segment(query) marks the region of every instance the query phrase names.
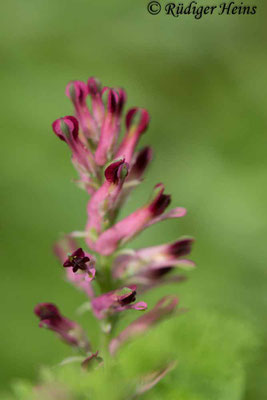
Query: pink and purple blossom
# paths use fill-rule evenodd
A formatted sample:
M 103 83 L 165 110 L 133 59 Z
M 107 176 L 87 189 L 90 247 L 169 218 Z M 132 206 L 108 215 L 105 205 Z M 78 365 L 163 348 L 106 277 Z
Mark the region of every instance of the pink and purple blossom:
M 139 302 L 135 303 L 136 299 L 136 285 L 131 285 L 133 286 L 124 287 L 104 294 L 100 296 L 94 298 L 91 303 L 93 312 L 98 319 L 102 319 L 107 317 L 117 312 L 124 311 L 128 309 L 132 309 L 140 311 L 145 311 L 148 305 L 144 302 Z

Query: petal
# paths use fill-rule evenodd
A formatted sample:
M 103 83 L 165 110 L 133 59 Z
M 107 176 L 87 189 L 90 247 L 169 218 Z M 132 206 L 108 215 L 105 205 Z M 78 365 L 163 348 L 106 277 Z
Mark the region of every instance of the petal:
M 136 211 L 132 214 L 117 223 L 112 227 L 102 233 L 99 237 L 95 244 L 95 250 L 101 254 L 105 255 L 109 255 L 116 251 L 117 247 L 121 244 L 126 242 L 136 235 L 140 231 L 141 231 L 149 220 L 150 214 L 145 207 Z
M 66 142 L 72 147 L 72 143 L 76 141 L 78 137 L 79 126 L 76 118 L 72 116 L 65 116 L 67 117 L 60 118 L 54 121 L 52 125 L 55 134 L 62 140 Z
M 117 207 L 117 200 L 120 194 L 121 189 L 128 172 L 128 165 L 123 159 L 110 164 L 105 171 L 105 176 L 106 180 L 100 188 L 93 195 L 88 203 L 87 209 L 88 219 L 86 230 L 88 234 L 87 242 L 90 247 L 94 248 L 94 243 L 98 235 L 105 229 L 106 223 L 112 219 Z
M 81 258 L 85 257 L 85 254 L 83 250 L 81 249 L 83 248 L 78 248 L 77 250 L 72 253 L 72 257 L 76 257 L 74 256 Z
M 120 312 L 129 309 L 134 309 L 142 311 L 147 307 L 146 303 L 142 302 L 131 304 L 135 301 L 136 295 L 136 285 L 131 285 L 126 287 L 105 293 L 99 296 L 94 298 L 91 303 L 94 314 L 98 319 L 102 319 L 117 312 Z
M 111 183 L 117 184 L 118 183 L 120 179 L 125 179 L 128 173 L 128 164 L 126 163 L 124 158 L 121 159 L 110 164 L 105 170 L 105 177 L 108 182 Z
M 132 156 L 137 145 L 141 135 L 147 128 L 149 121 L 149 116 L 148 112 L 144 109 L 138 108 L 133 108 L 127 113 L 126 118 L 126 123 L 127 131 L 119 148 L 116 154 L 116 157 L 120 157 L 123 156 L 127 162 L 131 162 Z
M 142 177 L 150 162 L 151 162 L 153 153 L 151 148 L 147 146 L 137 153 L 134 158 L 133 161 L 127 180 L 138 180 Z
M 174 242 L 169 243 L 157 246 L 154 246 L 137 250 L 136 252 L 136 256 L 143 260 L 147 262 L 158 261 L 165 261 L 171 259 L 177 259 L 181 257 L 190 253 L 194 239 L 192 238 L 181 238 Z
M 186 209 L 181 207 L 177 207 L 163 214 L 152 219 L 146 224 L 146 228 L 156 223 L 163 221 L 167 219 L 171 219 L 178 218 L 182 217 L 186 215 L 187 211 Z
M 67 260 L 63 263 L 63 267 L 72 267 L 72 263 L 68 260 Z
M 92 278 L 90 278 L 87 274 L 83 274 L 75 273 L 70 269 L 66 269 L 66 274 L 67 280 L 71 283 L 77 288 L 82 291 L 90 298 L 94 297 L 94 292 L 91 283 L 90 283 L 93 279 L 95 275 L 95 270 L 91 270 L 92 272 Z
M 85 104 L 86 98 L 88 94 L 88 91 L 87 86 L 84 82 L 77 80 L 69 82 L 66 88 L 66 94 L 72 101 L 75 105 L 81 105 Z
M 129 110 L 126 116 L 126 126 L 128 130 L 133 130 L 139 132 L 137 133 L 142 133 L 147 129 L 150 119 L 149 112 L 145 109 L 144 109 L 136 107 Z
M 149 210 L 153 216 L 153 217 L 157 217 L 163 213 L 170 203 L 171 199 L 170 195 L 165 195 L 164 192 L 164 186 L 161 182 L 155 186 L 153 193 L 153 200 L 149 205 Z
M 131 306 L 131 308 L 139 311 L 143 311 L 147 309 L 147 303 L 143 302 L 139 302 L 134 304 Z
M 103 166 L 113 155 L 114 147 L 117 141 L 118 134 L 120 129 L 120 125 L 119 104 L 119 97 L 115 90 L 108 88 L 104 88 L 102 92 L 107 98 L 106 112 L 101 129 L 100 139 L 95 153 L 95 160 L 98 165 Z
M 88 90 L 87 86 L 84 82 L 80 81 L 72 81 L 67 85 L 66 92 L 67 96 L 71 99 L 74 105 L 76 116 L 80 124 L 85 137 L 93 139 L 95 142 L 98 138 L 98 135 L 96 123 L 88 108 L 86 103 L 86 99 L 88 95 Z
M 88 88 L 88 92 L 91 97 L 92 101 L 92 107 L 94 118 L 96 122 L 99 129 L 103 123 L 105 114 L 105 109 L 103 101 L 102 102 L 101 84 L 99 80 L 95 78 L 91 77 L 90 79 L 89 77 L 87 84 Z

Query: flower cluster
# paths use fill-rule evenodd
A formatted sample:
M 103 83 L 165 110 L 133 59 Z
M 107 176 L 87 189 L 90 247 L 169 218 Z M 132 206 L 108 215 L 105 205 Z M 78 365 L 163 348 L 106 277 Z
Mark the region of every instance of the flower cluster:
M 152 151 L 150 147 L 145 147 L 140 150 L 136 149 L 140 138 L 147 128 L 150 120 L 148 112 L 144 109 L 136 107 L 126 111 L 123 138 L 119 140 L 126 97 L 125 90 L 117 88 L 102 87 L 98 79 L 90 78 L 87 83 L 75 80 L 67 85 L 66 93 L 72 102 L 75 110 L 75 116 L 67 116 L 57 119 L 53 124 L 53 132 L 69 146 L 73 164 L 79 175 L 78 184 L 88 192 L 87 219 L 84 230 L 72 232 L 61 239 L 54 247 L 55 252 L 65 270 L 67 279 L 75 286 L 86 294 L 93 314 L 100 324 L 105 337 L 106 349 L 100 348 L 93 351 L 84 331 L 76 322 L 71 321 L 62 315 L 56 306 L 50 303 L 43 303 L 36 306 L 35 313 L 40 318 L 40 326 L 52 330 L 64 341 L 84 353 L 83 367 L 88 366 L 93 359 L 99 360 L 99 366 L 106 362 L 100 356 L 107 355 L 114 356 L 121 345 L 136 336 L 145 332 L 152 326 L 164 318 L 177 312 L 178 299 L 174 296 L 168 295 L 161 299 L 154 307 L 135 320 L 116 336 L 115 330 L 120 314 L 130 309 L 144 312 L 147 308 L 147 303 L 135 300 L 146 291 L 158 285 L 183 280 L 183 276 L 175 274 L 175 270 L 194 267 L 194 263 L 185 257 L 191 252 L 193 238 L 181 238 L 171 243 L 136 250 L 121 248 L 146 228 L 163 220 L 182 217 L 187 213 L 184 208 L 179 207 L 166 211 L 172 197 L 166 193 L 163 183 L 156 184 L 147 202 L 125 218 L 118 220 L 119 212 L 133 189 L 141 183 L 145 172 L 152 158 Z M 76 242 L 77 238 L 84 238 L 90 253 L 80 247 Z M 154 373 L 156 381 L 169 370 L 169 366 L 158 373 Z M 148 389 L 153 386 L 153 380 L 145 384 Z M 90 100 L 91 107 L 87 106 Z

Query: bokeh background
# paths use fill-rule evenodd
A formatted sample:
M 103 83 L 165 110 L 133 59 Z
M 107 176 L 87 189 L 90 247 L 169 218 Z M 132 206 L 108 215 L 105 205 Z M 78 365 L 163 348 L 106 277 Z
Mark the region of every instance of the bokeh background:
M 195 394 L 185 399 L 198 399 L 197 394 L 203 391 L 203 398 L 218 400 L 217 391 L 225 390 L 225 399 L 230 399 L 230 386 L 236 387 L 235 398 L 247 400 L 266 398 L 266 302 L 267 167 L 266 158 L 267 96 L 266 5 L 256 0 L 258 11 L 255 16 L 204 17 L 197 21 L 192 17 L 171 18 L 165 15 L 151 16 L 146 9 L 147 1 L 33 0 L 11 0 L 1 5 L 0 28 L 1 72 L 1 192 L 2 236 L 0 294 L 1 319 L 0 342 L 1 364 L 0 390 L 7 390 L 15 378 L 36 379 L 39 365 L 53 365 L 69 354 L 69 349 L 50 334 L 39 329 L 32 311 L 35 304 L 41 301 L 54 301 L 70 316 L 74 317 L 76 308 L 83 302 L 83 295 L 72 289 L 63 279 L 62 272 L 50 249 L 60 233 L 83 228 L 87 196 L 70 181 L 77 176 L 71 165 L 68 149 L 51 132 L 51 121 L 73 111 L 64 93 L 68 80 L 97 76 L 107 85 L 124 87 L 128 92 L 128 106 L 138 105 L 147 108 L 151 115 L 151 124 L 141 143 L 153 145 L 155 157 L 144 184 L 138 190 L 127 206 L 125 214 L 144 202 L 154 184 L 163 180 L 172 196 L 174 205 L 185 206 L 189 211 L 185 219 L 163 223 L 146 232 L 134 242 L 134 246 L 156 244 L 171 240 L 183 234 L 192 235 L 197 239 L 192 257 L 198 265 L 185 284 L 151 293 L 149 300 L 153 303 L 161 292 L 177 292 L 182 305 L 191 308 L 185 317 L 186 326 L 179 338 L 179 323 L 177 319 L 177 348 L 192 350 L 182 354 L 179 369 L 188 368 L 187 379 L 178 374 L 175 379 L 176 386 L 196 387 Z M 221 381 L 212 378 L 212 371 L 208 371 L 206 356 L 213 360 L 210 368 L 225 356 L 224 362 L 213 374 L 225 375 Z M 94 339 L 94 329 L 89 316 L 87 327 Z M 201 4 L 215 3 L 211 0 Z

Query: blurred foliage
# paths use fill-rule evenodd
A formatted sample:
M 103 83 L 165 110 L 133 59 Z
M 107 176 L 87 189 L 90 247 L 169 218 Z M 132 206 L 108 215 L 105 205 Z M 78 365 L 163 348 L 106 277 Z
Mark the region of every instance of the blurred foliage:
M 131 394 L 141 377 L 169 362 L 178 359 L 178 366 L 171 372 L 154 388 L 144 395 L 143 399 L 171 399 L 178 398 L 182 400 L 190 399 L 199 400 L 205 399 L 216 400 L 230 400 L 241 399 L 245 388 L 245 366 L 247 362 L 244 351 L 254 344 L 251 350 L 256 346 L 255 339 L 242 323 L 227 319 L 219 318 L 214 314 L 201 313 L 194 314 L 190 320 L 185 314 L 174 319 L 167 321 L 121 350 L 115 362 L 111 361 L 105 367 L 83 372 L 79 366 L 72 364 L 61 366 L 56 366 L 52 369 L 43 369 L 41 376 L 42 385 L 52 392 L 44 392 L 40 388 L 32 392 L 31 386 L 24 382 L 15 383 L 14 390 L 18 400 L 42 399 L 49 400 L 54 389 L 57 388 L 58 394 L 64 393 L 64 399 L 76 400 L 89 399 L 99 400 L 106 398 L 113 400 L 132 399 Z M 217 330 L 220 323 L 221 329 Z
M 155 158 L 144 184 L 137 191 L 125 209 L 125 214 L 144 202 L 155 182 L 163 181 L 173 198 L 173 204 L 188 207 L 188 216 L 178 222 L 170 221 L 150 229 L 134 242 L 135 247 L 168 241 L 184 234 L 194 235 L 197 240 L 193 256 L 199 267 L 183 285 L 159 289 L 147 297 L 152 305 L 163 292 L 178 293 L 182 305 L 190 308 L 190 312 L 171 323 L 166 323 L 155 332 L 150 347 L 137 342 L 138 358 L 132 345 L 121 358 L 125 366 L 114 379 L 131 376 L 162 347 L 172 345 L 173 355 L 179 358 L 179 366 L 146 398 L 187 399 L 231 399 L 260 400 L 266 397 L 266 297 L 267 170 L 266 153 L 267 99 L 265 85 L 267 74 L 266 31 L 266 5 L 256 0 L 259 10 L 255 16 L 207 17 L 197 21 L 189 17 L 169 18 L 162 14 L 153 17 L 147 13 L 145 0 L 127 1 L 91 2 L 87 0 L 24 0 L 11 0 L 2 4 L 0 45 L 1 53 L 1 122 L 2 138 L 1 172 L 2 249 L 1 304 L 1 387 L 5 391 L 17 377 L 36 381 L 40 364 L 53 366 L 69 355 L 69 349 L 46 331 L 39 329 L 32 310 L 37 301 L 56 302 L 65 314 L 72 318 L 84 298 L 62 280 L 62 272 L 52 254 L 51 247 L 59 233 L 83 228 L 87 196 L 69 181 L 76 176 L 69 161 L 68 149 L 51 132 L 50 123 L 58 117 L 73 112 L 68 100 L 64 95 L 65 84 L 72 79 L 85 79 L 92 75 L 98 76 L 105 84 L 126 87 L 129 97 L 129 105 L 138 105 L 148 108 L 152 117 L 151 126 L 141 143 L 154 145 Z M 95 372 L 92 379 L 80 382 L 82 392 L 98 381 L 104 382 L 101 388 L 109 394 L 109 376 L 102 378 L 101 372 Z M 85 326 L 93 343 L 97 345 L 97 332 L 89 314 L 77 319 Z M 80 372 L 76 369 L 70 372 L 57 370 L 57 379 L 71 386 Z M 18 400 L 30 399 L 26 383 L 16 385 Z M 250 354 L 252 348 L 253 355 L 246 364 L 243 353 Z

